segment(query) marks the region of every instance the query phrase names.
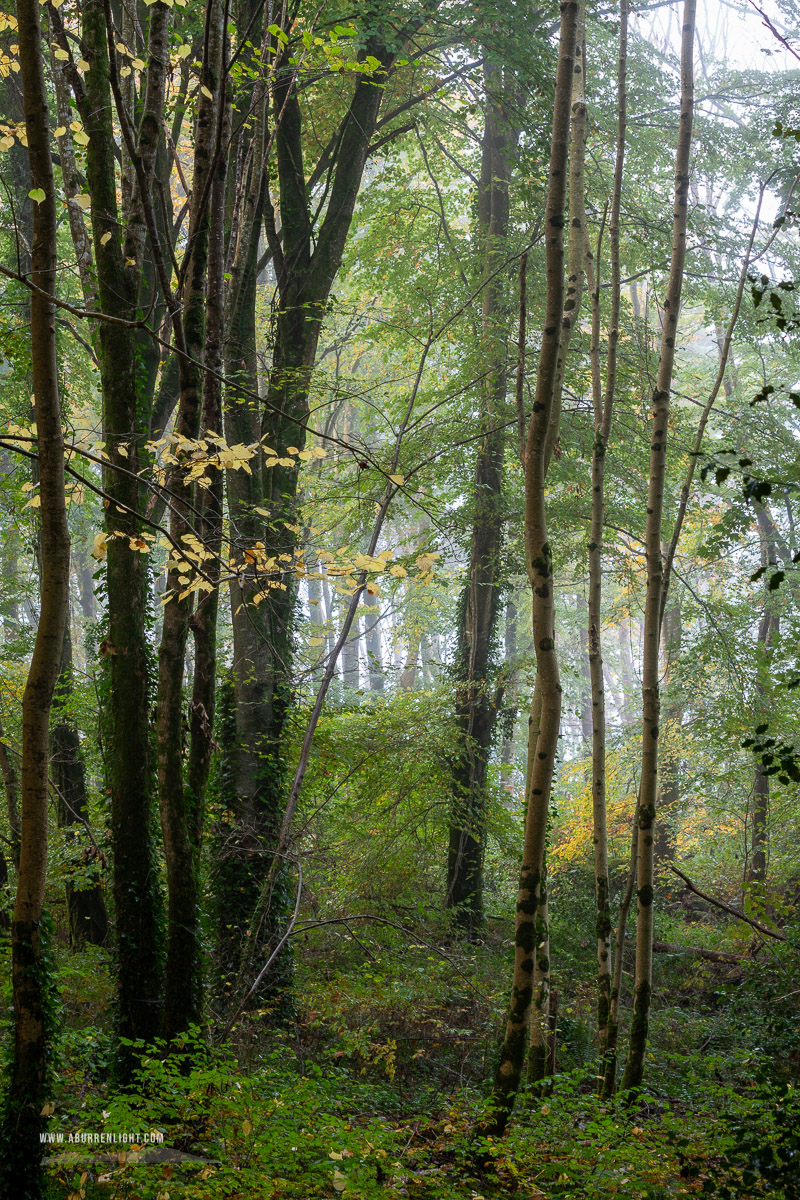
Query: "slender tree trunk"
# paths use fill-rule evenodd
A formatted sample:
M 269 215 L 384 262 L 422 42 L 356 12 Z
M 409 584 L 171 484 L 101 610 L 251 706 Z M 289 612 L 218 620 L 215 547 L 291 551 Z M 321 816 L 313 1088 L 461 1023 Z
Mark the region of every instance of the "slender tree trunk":
M 343 680 L 345 688 L 354 690 L 359 687 L 360 677 L 359 651 L 360 635 L 360 623 L 357 618 L 352 623 L 348 637 L 344 644 L 342 651 L 342 668 Z M 343 625 L 349 606 L 348 597 L 344 596 L 340 603 L 340 621 Z
M 592 301 L 592 333 L 591 352 L 594 428 L 592 463 L 592 513 L 589 548 L 588 646 L 592 702 L 592 789 L 597 958 L 597 1018 L 600 1091 L 608 1069 L 611 993 L 611 918 L 609 894 L 606 798 L 606 709 L 601 638 L 605 469 L 615 400 L 620 313 L 620 278 L 619 229 L 627 122 L 627 82 L 628 1 L 621 0 L 617 88 L 617 133 L 615 170 L 609 225 L 611 268 L 611 290 L 605 387 L 601 387 L 599 352 L 601 315 L 600 308 L 600 239 L 595 281 L 590 286 Z M 587 240 L 587 269 L 592 271 Z
M 364 608 L 364 615 L 363 619 L 365 632 L 364 636 L 367 659 L 369 686 L 372 693 L 380 694 L 384 693 L 384 682 L 381 633 L 380 626 L 381 619 L 380 604 L 378 600 L 365 595 L 362 601 Z
M 747 874 L 747 885 L 762 885 L 766 883 L 769 840 L 769 813 L 770 791 L 769 777 L 759 762 L 754 774 L 751 818 L 750 855 Z M 767 705 L 771 653 L 779 633 L 779 616 L 774 606 L 775 600 L 774 593 L 768 591 L 758 628 L 756 652 L 757 662 L 756 702 L 760 711 L 758 715 L 761 720 Z M 777 558 L 772 533 L 774 526 L 763 504 L 755 505 L 761 544 L 761 563 L 763 567 L 774 566 Z
M 70 711 L 74 685 L 71 634 L 68 615 L 65 625 L 60 670 L 53 701 L 54 722 L 51 733 L 52 777 L 57 790 L 56 807 L 58 824 L 68 842 L 68 859 L 80 875 L 91 862 L 95 872 L 99 872 L 101 864 L 97 850 L 85 837 L 85 825 L 88 815 L 85 769 L 81 753 L 78 731 Z M 77 886 L 68 876 L 66 887 L 66 900 L 72 949 L 81 949 L 86 943 L 103 946 L 109 933 L 103 886 L 99 878 L 90 883 Z
M 694 100 L 693 64 L 696 0 L 685 0 L 682 35 L 680 128 L 676 161 L 672 256 L 668 289 L 665 306 L 657 381 L 653 397 L 651 449 L 646 531 L 647 579 L 643 659 L 643 731 L 639 813 L 636 972 L 634 1009 L 628 1055 L 623 1080 L 623 1090 L 638 1088 L 642 1080 L 648 1033 L 652 980 L 653 898 L 654 844 L 658 779 L 659 687 L 659 653 L 663 575 L 661 550 L 662 538 L 662 518 L 670 396 L 685 259 L 689 193 L 689 172 Z
M 195 675 L 191 725 L 194 736 L 193 780 L 184 779 L 183 729 L 184 715 L 183 693 L 186 649 L 195 595 L 180 583 L 185 564 L 170 566 L 167 583 L 171 596 L 165 607 L 159 655 L 157 727 L 158 753 L 158 786 L 168 888 L 167 946 L 163 1022 L 163 1035 L 171 1040 L 202 1016 L 202 959 L 200 943 L 199 864 L 203 796 L 207 775 L 213 712 L 213 651 L 208 641 L 216 625 L 204 629 L 209 610 L 196 623 L 201 652 L 200 673 Z M 207 278 L 211 208 L 203 202 L 207 184 L 212 187 L 219 211 L 215 215 L 217 241 L 221 238 L 223 186 L 208 179 L 218 131 L 224 44 L 224 5 L 221 0 L 209 0 L 206 13 L 206 40 L 195 134 L 194 172 L 188 238 L 192 251 L 187 265 L 183 316 L 173 318 L 180 395 L 174 430 L 177 437 L 192 440 L 201 432 L 202 382 L 197 364 L 204 361 L 206 349 Z M 187 463 L 179 452 L 167 480 L 170 492 L 170 535 L 174 546 L 212 530 L 220 518 L 211 513 L 210 529 L 196 530 L 190 516 L 201 488 L 194 489 L 187 477 Z M 216 324 L 211 343 L 218 370 L 220 337 L 219 320 L 220 282 L 217 278 L 212 303 Z M 209 466 L 210 486 L 218 485 L 210 504 L 219 509 L 219 469 Z M 216 595 L 216 584 L 211 581 L 198 595 Z M 217 276 L 222 266 L 222 247 L 216 246 Z M 219 386 L 206 375 L 205 379 L 216 399 Z M 211 399 L 211 419 L 220 413 Z
M 678 698 L 670 694 L 671 676 L 680 654 L 682 631 L 682 617 L 680 597 L 673 594 L 664 611 L 661 632 L 661 687 L 665 700 L 662 706 L 664 717 L 661 723 L 662 735 L 664 730 L 672 737 L 679 728 L 683 713 L 683 707 Z M 674 823 L 680 794 L 678 773 L 679 761 L 674 749 L 668 745 L 666 752 L 662 754 L 660 769 L 658 810 L 661 818 L 656 830 L 654 853 L 656 865 L 674 859 L 675 855 Z
M 513 769 L 514 749 L 514 738 L 518 712 L 518 612 L 515 595 L 507 600 L 504 645 L 504 664 L 506 671 L 505 706 L 503 716 L 503 736 L 500 758 L 504 778 L 508 782 Z
M 69 542 L 64 493 L 64 449 L 58 382 L 54 294 L 57 277 L 57 208 L 49 139 L 49 124 L 38 0 L 18 0 L 17 7 L 20 70 L 32 188 L 35 193 L 31 265 L 34 290 L 30 300 L 31 348 L 40 489 L 42 561 L 40 616 L 22 704 L 21 838 L 19 871 L 12 924 L 12 983 L 14 1014 L 13 1061 L 5 1105 L 0 1163 L 0 1194 L 34 1200 L 43 1195 L 40 1132 L 46 1091 L 50 1031 L 47 1026 L 47 967 L 44 955 L 43 907 L 47 865 L 48 811 L 49 716 L 58 673 L 67 612 L 69 577 Z
M 600 1082 L 604 1098 L 610 1099 L 616 1091 L 617 1065 L 617 1053 L 619 1029 L 619 1009 L 627 920 L 636 882 L 638 841 L 638 804 L 637 802 L 632 829 L 630 860 L 626 888 L 620 904 L 614 946 L 614 963 L 609 1002 L 608 1028 L 602 1078 Z
M 19 871 L 20 849 L 20 833 L 19 788 L 16 772 L 9 756 L 2 724 L 0 724 L 0 771 L 2 775 L 6 799 L 12 858 L 15 870 Z
M 515 925 L 515 953 L 510 1004 L 502 1049 L 491 1098 L 491 1112 L 479 1123 L 478 1132 L 485 1136 L 502 1136 L 507 1126 L 522 1076 L 536 952 L 536 916 L 542 880 L 547 818 L 560 727 L 561 689 L 555 646 L 552 552 L 548 538 L 545 503 L 546 449 L 554 401 L 564 301 L 564 262 L 563 233 L 572 87 L 580 5 L 572 0 L 560 4 L 561 23 L 550 161 L 550 179 L 545 216 L 547 289 L 546 307 L 533 409 L 528 427 L 525 454 L 525 543 L 526 563 L 533 594 L 533 633 L 537 667 L 534 707 L 541 713 L 534 755 L 530 755 L 526 792 L 526 818 Z
M 506 438 L 504 420 L 507 386 L 508 309 L 503 299 L 504 277 L 499 269 L 507 252 L 510 160 L 518 138 L 504 114 L 504 94 L 510 90 L 498 67 L 485 67 L 485 109 L 477 236 L 484 255 L 481 337 L 487 368 L 481 400 L 482 423 L 473 488 L 473 525 L 468 578 L 463 596 L 455 663 L 458 742 L 453 759 L 446 902 L 453 913 L 456 926 L 470 938 L 478 935 L 483 925 L 483 866 L 487 811 L 486 780 L 488 761 L 497 715 L 492 651 L 498 608 L 503 523 L 502 472 Z

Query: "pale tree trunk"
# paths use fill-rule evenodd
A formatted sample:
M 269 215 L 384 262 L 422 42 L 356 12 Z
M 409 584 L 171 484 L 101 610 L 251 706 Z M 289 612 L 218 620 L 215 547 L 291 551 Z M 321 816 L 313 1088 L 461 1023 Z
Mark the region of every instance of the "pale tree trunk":
M 585 97 L 585 5 L 583 0 L 579 3 L 573 76 L 571 122 L 569 243 L 566 292 L 563 309 L 552 404 L 544 445 L 544 478 L 547 473 L 558 435 L 567 354 L 573 330 L 578 323 L 584 287 L 585 227 L 584 167 L 587 118 Z M 536 911 L 533 992 L 529 1024 L 528 1080 L 532 1083 L 545 1078 L 552 1057 L 549 1051 L 550 1034 L 551 956 L 549 929 L 549 909 L 546 886 L 546 862 L 543 854 L 541 866 L 541 887 Z M 531 781 L 531 764 L 542 750 L 540 742 L 545 691 L 542 687 L 535 719 L 531 720 L 528 753 L 528 780 Z M 542 528 L 546 536 L 543 494 L 541 504 Z M 547 808 L 535 819 L 546 824 Z M 554 614 L 548 619 L 554 623 Z
M 600 308 L 600 241 L 595 281 L 591 282 L 592 312 L 591 364 L 594 419 L 594 435 L 592 459 L 592 511 L 589 547 L 588 649 L 592 700 L 592 786 L 597 968 L 597 1026 L 599 1059 L 598 1090 L 608 1092 L 608 1074 L 616 1068 L 609 1060 L 609 1035 L 611 996 L 611 918 L 609 894 L 606 798 L 606 727 L 607 721 L 601 634 L 602 610 L 604 503 L 605 469 L 615 400 L 619 336 L 621 276 L 619 242 L 619 229 L 627 123 L 627 68 L 628 2 L 621 0 L 617 87 L 617 131 L 615 171 L 609 223 L 611 270 L 611 290 L 605 387 L 601 383 L 599 352 L 601 315 Z M 592 272 L 588 238 L 586 242 L 587 269 Z
M 360 676 L 359 650 L 360 638 L 360 622 L 358 618 L 351 623 L 350 631 L 342 649 L 342 670 L 344 687 L 349 690 L 359 688 Z M 343 625 L 349 606 L 349 597 L 343 596 L 340 602 L 340 621 Z
M 504 780 L 508 785 L 513 770 L 514 742 L 518 705 L 518 614 L 516 599 L 513 595 L 506 603 L 504 646 L 505 653 L 504 666 L 506 671 L 505 708 L 503 719 L 503 736 L 500 755 L 501 766 Z
M 670 396 L 685 259 L 689 193 L 689 170 L 694 103 L 693 50 L 695 31 L 696 0 L 685 0 L 682 36 L 680 126 L 676 162 L 672 252 L 669 283 L 665 305 L 657 381 L 653 397 L 651 450 L 646 529 L 646 590 L 643 659 L 643 729 L 639 810 L 636 973 L 634 1007 L 628 1055 L 622 1085 L 624 1090 L 640 1087 L 647 1044 L 652 982 L 654 843 L 658 783 L 659 683 L 659 649 L 663 585 L 664 581 L 661 550 L 663 505 Z
M 366 651 L 370 693 L 380 694 L 384 692 L 384 684 L 381 637 L 380 627 L 381 617 L 379 600 L 365 594 L 362 599 L 365 647 Z
M 576 608 L 579 621 L 579 642 L 578 651 L 580 678 L 580 706 L 579 710 L 582 750 L 591 752 L 592 742 L 592 703 L 591 674 L 589 666 L 588 611 L 586 596 L 580 591 L 576 599 Z
M 665 698 L 661 725 L 662 735 L 665 730 L 673 739 L 680 726 L 684 708 L 679 699 L 670 692 L 671 677 L 680 655 L 682 632 L 682 612 L 680 596 L 673 593 L 664 610 L 661 632 L 661 688 Z M 668 746 L 667 751 L 662 754 L 658 807 L 661 818 L 656 830 L 654 853 L 656 865 L 675 858 L 675 841 L 673 824 L 676 818 L 679 799 L 679 760 L 673 746 Z
M 522 1077 L 536 954 L 536 918 L 542 875 L 548 810 L 560 727 L 561 689 L 555 645 L 552 555 L 548 539 L 545 503 L 546 446 L 554 404 L 565 288 L 563 233 L 573 79 L 579 12 L 578 2 L 571 0 L 560 4 L 560 37 L 551 145 L 549 183 L 545 217 L 547 293 L 535 395 L 525 446 L 525 544 L 526 564 L 533 593 L 533 632 L 537 669 L 534 704 L 541 713 L 535 754 L 529 756 L 526 790 L 526 818 L 516 912 L 514 961 L 510 1003 L 500 1057 L 490 1100 L 491 1110 L 478 1124 L 479 1135 L 501 1137 L 508 1124 Z
M 57 275 L 57 216 L 55 188 L 49 142 L 49 124 L 38 0 L 17 0 L 20 69 L 32 188 L 38 198 L 34 201 L 30 316 L 32 365 L 39 468 L 42 559 L 40 618 L 22 704 L 21 836 L 19 869 L 12 925 L 12 983 L 14 1014 L 13 1062 L 5 1104 L 0 1192 L 8 1196 L 23 1196 L 35 1200 L 43 1194 L 40 1133 L 47 1078 L 50 1031 L 47 1026 L 47 969 L 43 954 L 43 910 L 47 863 L 48 813 L 49 717 L 60 661 L 67 612 L 69 575 L 69 542 L 64 493 L 64 447 L 58 386 L 54 294 Z

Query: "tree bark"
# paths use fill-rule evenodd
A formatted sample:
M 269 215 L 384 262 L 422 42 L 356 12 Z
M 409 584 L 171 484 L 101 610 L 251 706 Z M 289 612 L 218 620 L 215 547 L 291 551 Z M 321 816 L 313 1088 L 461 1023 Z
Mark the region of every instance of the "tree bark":
M 199 868 L 202 810 L 209 758 L 214 686 L 213 647 L 214 619 L 208 627 L 209 607 L 195 624 L 200 636 L 200 663 L 196 664 L 191 723 L 194 738 L 193 777 L 184 779 L 183 726 L 183 690 L 186 650 L 195 595 L 180 582 L 186 565 L 182 562 L 169 568 L 167 581 L 170 597 L 165 607 L 159 655 L 157 717 L 158 787 L 168 889 L 167 946 L 162 1035 L 170 1040 L 202 1018 L 202 958 L 200 941 Z M 208 346 L 206 340 L 207 281 L 211 208 L 205 201 L 224 95 L 221 86 L 223 76 L 224 6 L 221 0 L 208 0 L 205 25 L 206 37 L 194 141 L 194 170 L 182 315 L 173 318 L 178 366 L 179 402 L 174 429 L 175 436 L 193 442 L 201 432 L 202 385 L 205 380 L 211 420 L 219 416 L 218 382 L 200 373 Z M 195 488 L 186 475 L 192 460 L 179 450 L 167 480 L 170 494 L 170 533 L 173 546 L 214 530 L 220 520 L 211 513 L 210 529 L 196 530 L 190 516 L 198 501 L 204 506 L 202 485 Z M 216 281 L 211 308 L 216 325 L 210 340 L 215 369 L 219 367 L 222 246 L 215 246 Z M 221 242 L 225 178 L 214 180 L 215 238 Z M 218 494 L 209 496 L 212 507 L 219 508 L 219 469 L 209 464 L 204 473 Z M 216 616 L 216 581 L 204 583 L 198 594 L 209 598 Z
M 483 280 L 481 338 L 486 370 L 481 399 L 481 427 L 473 489 L 473 523 L 468 576 L 462 601 L 455 660 L 457 744 L 452 763 L 452 791 L 447 872 L 446 905 L 452 910 L 455 926 L 468 937 L 478 937 L 483 925 L 483 864 L 487 815 L 486 774 L 497 715 L 495 703 L 496 684 L 492 653 L 497 621 L 503 528 L 502 473 L 506 440 L 505 417 L 507 381 L 508 310 L 503 298 L 504 282 L 500 268 L 507 253 L 510 159 L 517 142 L 517 132 L 510 128 L 504 111 L 509 85 L 499 68 L 485 66 L 485 108 L 481 176 L 479 188 L 477 242 L 483 253 Z
M 657 381 L 653 396 L 651 449 L 646 531 L 646 587 L 643 663 L 643 731 L 639 809 L 636 973 L 634 1006 L 629 1049 L 622 1085 L 625 1091 L 641 1086 L 648 1035 L 652 980 L 654 842 L 658 780 L 659 688 L 659 652 L 663 580 L 662 555 L 662 518 L 670 395 L 685 258 L 689 194 L 689 171 L 694 103 L 693 48 L 695 29 L 696 0 L 685 0 L 682 33 L 680 126 L 676 162 L 672 255 L 668 291 L 665 304 Z
M 77 873 L 84 872 L 90 863 L 95 877 L 90 883 L 77 885 L 68 877 L 66 885 L 66 898 L 71 947 L 80 950 L 85 944 L 104 945 L 108 934 L 108 922 L 102 883 L 97 875 L 102 865 L 96 847 L 85 838 L 88 813 L 85 768 L 81 753 L 78 730 L 69 710 L 74 688 L 72 641 L 68 613 L 64 631 L 60 669 L 53 701 L 54 720 L 51 733 L 52 777 L 57 792 L 56 801 L 57 822 L 68 845 L 68 857 Z
M 605 511 L 605 469 L 615 401 L 620 314 L 620 266 L 619 231 L 627 123 L 627 68 L 628 0 L 621 0 L 617 85 L 617 131 L 615 168 L 609 225 L 611 288 L 605 387 L 601 386 L 599 352 L 600 332 L 600 238 L 595 280 L 590 286 L 592 305 L 591 359 L 594 420 L 594 436 L 592 458 L 592 511 L 589 547 L 588 645 L 592 708 L 592 790 L 597 959 L 597 1030 L 600 1067 L 598 1074 L 599 1090 L 603 1091 L 607 1068 L 611 997 L 611 919 L 609 891 L 606 801 L 606 710 L 601 632 L 602 618 L 603 538 Z M 591 259 L 586 240 L 587 269 L 591 274 Z
M 103 0 L 86 0 L 83 10 L 83 40 L 90 68 L 85 74 L 85 93 L 75 93 L 87 136 L 87 184 L 92 199 L 91 216 L 99 311 L 117 320 L 99 322 L 98 340 L 102 391 L 102 425 L 108 459 L 103 468 L 103 487 L 111 501 L 106 507 L 108 632 L 101 649 L 107 668 L 107 695 L 105 720 L 106 782 L 110 798 L 116 943 L 118 1038 L 151 1042 L 159 1032 L 162 987 L 161 900 L 155 856 L 149 689 L 150 657 L 146 629 L 149 587 L 147 557 L 136 548 L 142 528 L 137 515 L 142 500 L 137 474 L 143 464 L 142 442 L 149 430 L 149 414 L 135 331 L 123 323 L 136 320 L 140 271 L 123 256 L 117 198 L 116 161 L 107 31 Z M 117 1068 L 124 1079 L 134 1066 L 134 1053 L 121 1042 Z
M 747 875 L 747 885 L 762 885 L 766 883 L 769 840 L 769 813 L 770 791 L 769 777 L 759 762 L 754 773 L 751 816 L 750 853 Z M 775 593 L 767 592 L 758 628 L 756 651 L 756 703 L 759 709 L 758 718 L 762 720 L 767 702 L 771 653 L 779 633 L 779 617 L 775 604 Z M 758 502 L 755 506 L 761 545 L 761 567 L 774 566 L 778 560 L 772 535 L 773 523 L 763 505 Z
M 14 1013 L 13 1065 L 5 1105 L 0 1189 L 5 1194 L 36 1200 L 43 1194 L 40 1135 L 42 1106 L 46 1098 L 49 1035 L 47 1011 L 48 970 L 45 956 L 44 899 L 47 864 L 48 814 L 49 716 L 59 668 L 68 601 L 70 543 L 66 517 L 64 482 L 64 449 L 58 381 L 54 295 L 57 277 L 57 208 L 52 164 L 39 6 L 37 0 L 17 0 L 19 58 L 32 189 L 35 193 L 31 260 L 33 291 L 30 302 L 31 350 L 39 472 L 42 556 L 40 617 L 22 705 L 21 835 L 20 860 L 12 924 L 12 982 Z
M 546 446 L 554 402 L 565 288 L 563 232 L 573 75 L 580 5 L 572 0 L 560 3 L 561 23 L 550 160 L 550 178 L 545 216 L 547 293 L 536 388 L 525 448 L 525 555 L 533 597 L 533 631 L 537 670 L 534 706 L 541 713 L 534 754 L 530 754 L 526 793 L 526 818 L 515 925 L 515 953 L 510 1004 L 500 1058 L 490 1101 L 491 1109 L 477 1127 L 480 1135 L 496 1137 L 505 1133 L 520 1083 L 525 1057 L 525 1040 L 532 996 L 536 946 L 536 916 L 541 885 L 547 819 L 561 716 L 561 689 L 555 646 L 552 552 L 548 538 L 545 502 Z

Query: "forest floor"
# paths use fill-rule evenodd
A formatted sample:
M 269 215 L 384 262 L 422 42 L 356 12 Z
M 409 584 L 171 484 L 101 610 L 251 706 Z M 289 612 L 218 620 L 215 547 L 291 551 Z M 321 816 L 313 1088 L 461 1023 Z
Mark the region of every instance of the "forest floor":
M 792 1198 L 800 1195 L 800 1167 L 793 1186 L 785 1164 L 798 1161 L 798 1105 L 775 1051 L 792 1036 L 770 1019 L 783 1010 L 764 997 L 781 986 L 781 972 L 760 967 L 751 980 L 735 969 L 681 956 L 658 960 L 658 987 L 645 1092 L 634 1105 L 600 1103 L 593 1096 L 592 995 L 579 944 L 563 957 L 558 1073 L 545 1092 L 522 1094 L 507 1138 L 481 1148 L 492 1166 L 481 1168 L 472 1130 L 485 1096 L 505 1001 L 508 946 L 496 931 L 480 948 L 436 950 L 385 932 L 347 942 L 328 936 L 304 948 L 295 980 L 295 1014 L 279 1026 L 265 1009 L 241 1022 L 232 1045 L 216 1047 L 188 1039 L 183 1054 L 147 1053 L 136 1087 L 125 1093 L 111 1083 L 111 967 L 102 952 L 60 953 L 59 986 L 64 1017 L 55 1072 L 48 1158 L 52 1195 L 60 1200 L 189 1200 L 350 1197 L 354 1200 L 486 1198 L 490 1196 L 662 1198 L 685 1195 Z

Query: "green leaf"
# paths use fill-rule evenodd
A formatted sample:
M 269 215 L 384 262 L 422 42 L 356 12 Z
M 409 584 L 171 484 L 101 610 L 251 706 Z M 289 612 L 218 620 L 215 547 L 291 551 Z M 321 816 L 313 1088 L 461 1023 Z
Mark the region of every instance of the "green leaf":
M 39 203 L 43 202 L 46 198 L 46 194 L 44 190 L 40 188 L 32 189 L 28 194 L 29 196 L 34 202 Z

